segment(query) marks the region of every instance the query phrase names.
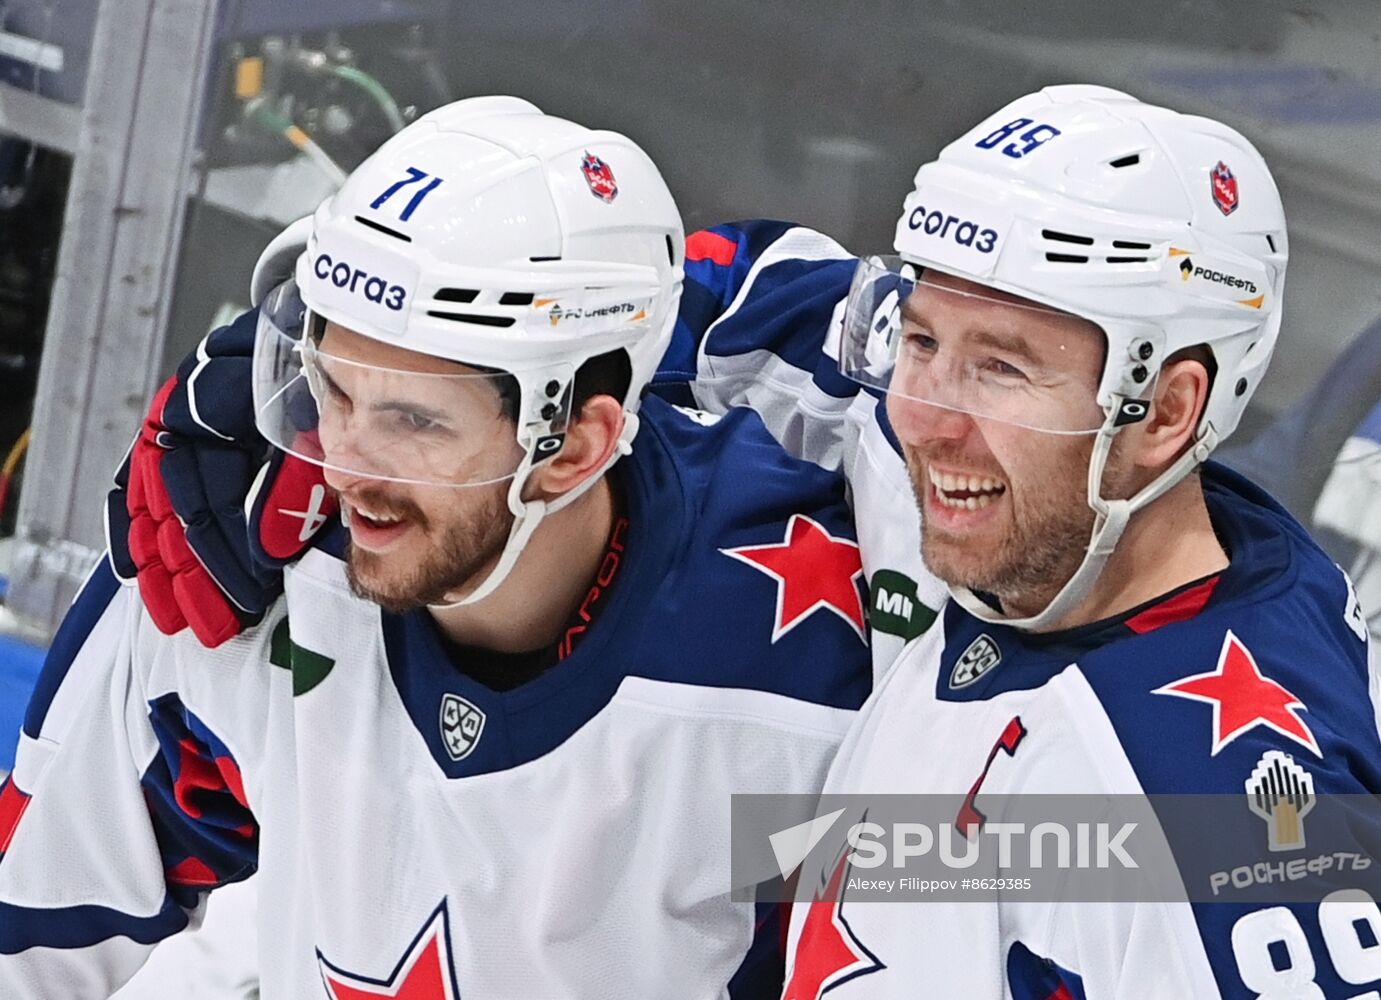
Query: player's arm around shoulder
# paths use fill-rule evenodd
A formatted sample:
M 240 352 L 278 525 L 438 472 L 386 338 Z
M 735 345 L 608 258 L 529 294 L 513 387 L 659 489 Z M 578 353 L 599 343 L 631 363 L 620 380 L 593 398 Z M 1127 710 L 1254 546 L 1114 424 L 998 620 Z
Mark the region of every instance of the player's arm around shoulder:
M 678 458 L 688 509 L 685 549 L 671 591 L 684 612 L 675 620 L 686 628 L 687 650 L 703 662 L 712 683 L 770 693 L 806 711 L 809 707 L 852 714 L 871 690 L 865 586 L 857 538 L 842 476 L 786 454 L 752 411 L 737 409 L 721 419 L 691 411 L 674 411 L 675 419 L 661 423 Z
M 716 226 L 688 236 L 685 287 L 672 340 L 654 381 L 654 392 L 719 413 L 737 405 L 757 409 L 774 436 L 792 453 L 829 467 L 839 467 L 857 432 L 857 421 L 848 418 L 860 395 L 860 386 L 839 374 L 837 358 L 839 324 L 856 261 L 842 246 L 819 232 L 795 224 L 770 220 L 749 220 Z
M 244 771 L 264 741 L 254 735 L 253 724 L 228 724 L 237 711 L 263 710 L 246 695 L 256 685 L 244 660 L 258 638 L 249 633 L 213 653 L 203 650 L 189 632 L 168 638 L 154 627 L 134 588 L 121 587 L 103 560 L 91 576 L 56 635 L 25 718 L 14 771 L 0 789 L 0 996 L 106 996 L 136 969 L 151 945 L 198 920 L 202 894 L 256 870 L 258 833 Z

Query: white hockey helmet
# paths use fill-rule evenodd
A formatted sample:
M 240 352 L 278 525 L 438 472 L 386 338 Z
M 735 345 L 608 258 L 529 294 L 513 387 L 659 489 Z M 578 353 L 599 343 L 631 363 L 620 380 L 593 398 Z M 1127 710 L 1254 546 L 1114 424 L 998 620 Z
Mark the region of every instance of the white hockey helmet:
M 1126 397 L 1140 396 L 1168 355 L 1202 343 L 1212 351 L 1218 372 L 1205 409 L 1201 431 L 1212 428 L 1215 444 L 1231 433 L 1264 373 L 1279 331 L 1287 249 L 1285 220 L 1279 194 L 1263 158 L 1241 134 L 1218 122 L 1143 103 L 1125 93 L 1097 86 L 1054 86 L 1014 101 L 944 148 L 937 160 L 919 168 L 896 229 L 895 248 L 905 260 L 1010 292 L 1089 319 L 1104 329 L 1108 350 L 1096 401 L 1107 410 Z M 948 215 L 973 219 L 997 235 L 990 251 L 961 244 L 943 223 Z
M 861 260 L 848 307 L 841 366 L 845 373 L 879 385 L 877 339 L 885 296 L 933 269 L 1091 320 L 1106 334 L 1106 353 L 1095 396 L 1104 418 L 1080 431 L 1099 434 L 1089 472 L 1089 502 L 1098 516 L 1086 562 L 1044 612 L 1021 620 L 999 617 L 986 603 L 959 587 L 954 595 L 979 617 L 1034 629 L 1055 620 L 1087 594 L 1131 515 L 1180 480 L 1232 431 L 1264 374 L 1279 332 L 1287 250 L 1285 219 L 1277 189 L 1262 156 L 1241 134 L 1219 122 L 1142 103 L 1128 94 L 1095 85 L 1052 86 L 1012 102 L 964 134 L 918 171 L 895 230 L 896 259 L 874 258 Z M 1102 499 L 1101 481 L 1113 435 L 1148 414 L 1145 401 L 1167 357 L 1196 344 L 1209 348 L 1217 369 L 1192 449 L 1130 501 Z
M 655 164 L 631 139 L 547 115 L 528 102 L 508 96 L 460 100 L 427 114 L 390 139 L 351 174 L 340 190 L 270 244 L 255 271 L 252 293 L 262 304 L 255 368 L 257 419 L 271 443 L 327 465 L 311 427 L 313 372 L 313 335 L 327 321 L 393 346 L 491 372 L 518 388 L 516 437 L 522 459 L 473 477 L 434 478 L 411 467 L 378 478 L 461 486 L 507 479 L 515 524 L 504 560 L 470 601 L 481 599 L 503 580 L 542 516 L 569 503 L 600 477 L 547 504 L 520 496 L 532 466 L 560 449 L 575 373 L 586 360 L 617 350 L 627 352 L 633 376 L 623 402 L 627 417 L 616 454 L 627 453 L 637 429 L 637 404 L 669 341 L 683 284 L 684 238 L 678 210 Z M 285 257 L 296 253 L 295 277 L 266 292 Z

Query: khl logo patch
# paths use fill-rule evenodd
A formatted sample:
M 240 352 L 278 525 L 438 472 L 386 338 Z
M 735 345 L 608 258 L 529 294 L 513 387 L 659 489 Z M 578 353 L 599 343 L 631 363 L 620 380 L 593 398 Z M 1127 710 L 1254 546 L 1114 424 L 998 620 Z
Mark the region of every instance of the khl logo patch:
M 442 699 L 440 713 L 440 725 L 442 738 L 449 756 L 455 761 L 460 761 L 472 752 L 481 737 L 485 722 L 485 715 L 479 708 L 458 695 L 447 693 Z
M 959 688 L 971 684 L 1000 663 L 1001 653 L 995 641 L 986 634 L 979 634 L 959 658 L 953 669 L 950 680 L 950 688 Z

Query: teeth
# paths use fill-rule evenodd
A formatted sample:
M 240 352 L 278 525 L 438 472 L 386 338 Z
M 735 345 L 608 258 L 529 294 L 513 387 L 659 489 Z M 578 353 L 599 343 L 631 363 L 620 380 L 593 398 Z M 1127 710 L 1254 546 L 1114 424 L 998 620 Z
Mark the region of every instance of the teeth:
M 965 498 L 950 497 L 941 492 L 938 497 L 941 504 L 949 508 L 973 510 L 983 509 L 993 503 L 996 497 L 992 495 L 969 496 Z
M 942 473 L 928 466 L 927 471 L 929 480 L 936 490 L 941 503 L 945 506 L 957 509 L 977 510 L 988 506 L 1006 490 L 999 481 L 990 477 L 961 474 Z M 960 498 L 948 495 L 957 492 L 978 494 Z
M 355 505 L 355 511 L 369 520 L 384 524 L 390 524 L 397 523 L 401 518 L 378 514 L 358 505 Z

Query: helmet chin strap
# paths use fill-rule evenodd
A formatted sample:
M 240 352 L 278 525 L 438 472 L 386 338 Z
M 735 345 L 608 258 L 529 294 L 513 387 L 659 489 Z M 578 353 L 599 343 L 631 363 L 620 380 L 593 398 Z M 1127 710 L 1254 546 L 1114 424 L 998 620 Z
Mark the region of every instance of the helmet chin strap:
M 533 447 L 529 445 L 522 463 L 511 481 L 507 494 L 508 507 L 515 517 L 507 540 L 495 566 L 474 591 L 457 601 L 434 603 L 427 605 L 434 609 L 454 608 L 475 604 L 490 596 L 508 577 L 535 531 L 545 517 L 568 506 L 594 486 L 619 458 L 632 452 L 631 443 L 639 428 L 639 418 L 635 413 L 626 411 L 624 427 L 616 447 L 602 466 L 576 487 L 552 501 L 522 500 L 522 492 L 533 469 Z
M 1129 499 L 1111 500 L 1101 497 L 1102 482 L 1113 441 L 1121 428 L 1114 423 L 1122 400 L 1116 398 L 1100 430 L 1090 461 L 1087 480 L 1087 502 L 1096 515 L 1088 548 L 1080 565 L 1052 600 L 1038 613 L 1021 618 L 1005 616 L 980 598 L 970 589 L 956 585 L 949 586 L 950 594 L 971 614 L 983 621 L 1028 631 L 1040 631 L 1059 621 L 1086 599 L 1106 566 L 1132 515 L 1165 493 L 1208 457 L 1218 442 L 1216 431 L 1209 424 L 1201 431 L 1194 445 L 1160 475 Z

